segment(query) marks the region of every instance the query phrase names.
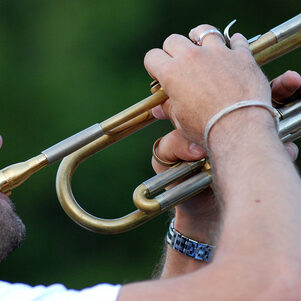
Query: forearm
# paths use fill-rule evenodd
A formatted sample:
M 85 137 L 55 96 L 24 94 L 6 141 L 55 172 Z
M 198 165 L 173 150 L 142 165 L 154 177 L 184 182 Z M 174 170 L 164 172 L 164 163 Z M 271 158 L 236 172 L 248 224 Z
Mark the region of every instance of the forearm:
M 268 265 L 270 270 L 279 268 L 279 264 L 285 265 L 293 262 L 301 262 L 300 251 L 301 247 L 300 240 L 296 239 L 299 235 L 301 227 L 301 198 L 300 179 L 274 129 L 273 121 L 268 112 L 259 108 L 249 108 L 237 111 L 222 119 L 212 130 L 210 139 L 211 151 L 211 157 L 215 165 L 215 180 L 221 196 L 226 207 L 223 230 L 221 234 L 218 251 L 230 260 L 234 258 L 246 269 L 249 264 L 254 272 Z
M 187 215 L 179 210 L 177 210 L 175 216 L 175 221 L 174 226 L 177 231 L 182 234 L 192 239 L 202 243 L 209 244 L 214 244 L 214 240 L 216 231 L 218 226 L 218 223 L 215 218 L 211 217 L 216 215 L 212 212 L 198 216 L 193 218 L 189 215 Z M 161 278 L 168 278 L 189 273 L 199 269 L 208 265 L 209 263 L 192 258 L 177 251 L 168 245 L 166 245 L 166 252 L 164 255 L 164 260 L 162 268 Z M 199 201 L 202 201 L 201 197 Z

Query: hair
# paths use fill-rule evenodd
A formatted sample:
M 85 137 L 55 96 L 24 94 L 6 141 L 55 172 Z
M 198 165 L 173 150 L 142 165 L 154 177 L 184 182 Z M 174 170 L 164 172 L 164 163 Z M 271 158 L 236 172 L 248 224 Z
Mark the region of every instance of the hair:
M 21 245 L 25 238 L 25 227 L 19 216 L 15 213 L 12 205 L 8 206 L 0 201 L 0 262 L 4 260 L 8 255 Z

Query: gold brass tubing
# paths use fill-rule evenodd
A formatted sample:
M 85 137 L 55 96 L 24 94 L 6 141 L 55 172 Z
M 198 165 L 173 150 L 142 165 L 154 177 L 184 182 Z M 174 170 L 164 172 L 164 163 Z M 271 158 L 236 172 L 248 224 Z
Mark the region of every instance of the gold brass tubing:
M 25 181 L 33 174 L 47 165 L 48 162 L 46 157 L 43 153 L 24 162 L 14 164 L 5 168 L 0 171 L 0 182 L 1 192 L 6 193 L 4 194 L 10 195 L 12 190 L 23 183 Z
M 250 48 L 253 54 L 254 55 L 259 52 L 277 43 L 277 39 L 274 33 L 270 32 L 266 32 L 268 33 L 263 34 L 259 39 L 250 44 Z
M 148 119 L 139 124 L 137 124 L 113 136 L 109 135 L 105 135 L 63 159 L 61 163 L 57 174 L 56 183 L 57 194 L 61 205 L 70 218 L 83 227 L 92 231 L 104 234 L 116 234 L 130 230 L 138 226 L 156 216 L 158 213 L 147 213 L 143 211 L 137 210 L 123 217 L 115 219 L 105 219 L 96 217 L 86 212 L 76 201 L 72 193 L 71 184 L 73 173 L 81 162 L 99 151 L 104 149 L 114 143 L 128 136 L 134 132 L 155 121 L 155 119 L 152 115 L 148 115 Z
M 135 190 L 133 194 L 133 200 L 135 205 L 138 209 L 142 209 L 143 207 L 143 210 L 149 213 L 153 212 L 154 213 L 159 213 L 161 208 L 159 202 L 155 199 L 148 199 L 146 195 L 147 188 L 144 184 L 140 184 Z
M 290 52 L 299 47 L 300 47 L 301 43 L 301 33 L 296 33 L 288 38 L 254 55 L 254 57 L 256 61 L 259 65 L 262 65 L 268 63 L 277 58 L 285 54 Z
M 148 111 L 143 113 L 119 126 L 107 132 L 106 134 L 110 135 L 114 135 L 123 131 L 129 128 L 130 128 L 138 123 L 141 123 L 147 120 L 148 118 L 153 116 L 151 110 Z
M 72 193 L 71 186 L 72 174 L 81 160 L 81 154 L 72 154 L 63 160 L 64 163 L 60 165 L 57 177 L 57 193 L 62 207 L 69 217 L 78 224 L 88 230 L 104 234 L 116 234 L 133 229 L 152 218 L 156 216 L 156 213 L 146 214 L 148 213 L 138 210 L 137 210 L 123 217 L 114 219 L 105 219 L 96 217 L 88 213 L 83 209 L 79 205 L 74 198 Z M 98 148 L 97 144 L 103 144 L 102 140 L 106 140 L 113 137 L 100 137 L 94 146 Z
M 158 105 L 163 103 L 168 97 L 164 91 L 162 90 L 164 89 L 159 89 L 155 94 L 151 95 L 148 97 L 126 109 L 110 118 L 102 122 L 101 125 L 105 133 L 109 131 L 139 115 L 149 110 Z

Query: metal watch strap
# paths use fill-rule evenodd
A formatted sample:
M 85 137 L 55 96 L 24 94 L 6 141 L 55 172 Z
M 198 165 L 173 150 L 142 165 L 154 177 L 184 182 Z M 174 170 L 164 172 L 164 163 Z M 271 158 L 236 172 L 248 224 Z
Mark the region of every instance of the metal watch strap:
M 201 261 L 210 262 L 212 258 L 213 254 L 213 250 L 215 249 L 215 246 L 198 242 L 187 237 L 178 232 L 174 229 L 174 219 L 172 219 L 167 234 L 167 238 L 166 238 L 168 245 L 169 245 L 175 250 L 188 256 Z

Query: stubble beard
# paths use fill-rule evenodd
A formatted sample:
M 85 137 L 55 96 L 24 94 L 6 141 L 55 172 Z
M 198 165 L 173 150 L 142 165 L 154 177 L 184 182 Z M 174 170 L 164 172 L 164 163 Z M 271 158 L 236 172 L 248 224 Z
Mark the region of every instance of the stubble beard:
M 7 197 L 0 194 L 0 262 L 4 260 L 8 255 L 21 245 L 25 238 L 25 227 L 19 216 L 15 213 L 13 204 L 11 202 Z

